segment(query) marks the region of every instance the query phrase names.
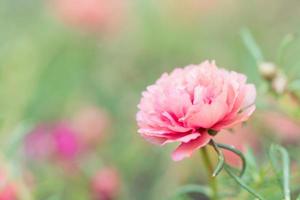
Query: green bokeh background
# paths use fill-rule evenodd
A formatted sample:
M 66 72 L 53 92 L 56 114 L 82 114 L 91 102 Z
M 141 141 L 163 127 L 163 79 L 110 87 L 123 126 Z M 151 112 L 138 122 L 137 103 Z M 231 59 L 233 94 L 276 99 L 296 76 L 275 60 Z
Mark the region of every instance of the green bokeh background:
M 0 0 L 0 127 L 1 147 L 5 153 L 6 148 L 19 149 L 18 145 L 10 147 L 11 141 L 15 140 L 18 127 L 45 121 L 71 117 L 82 104 L 95 104 L 109 111 L 113 124 L 109 139 L 97 154 L 92 162 L 86 163 L 87 169 L 107 164 L 116 166 L 120 170 L 122 179 L 122 191 L 119 199 L 138 200 L 153 200 L 166 199 L 178 186 L 188 182 L 199 183 L 204 172 L 198 155 L 179 163 L 172 162 L 169 155 L 175 145 L 169 145 L 165 148 L 158 148 L 147 143 L 137 134 L 135 115 L 141 92 L 164 72 L 169 72 L 176 67 L 199 63 L 207 59 L 216 61 L 217 65 L 247 74 L 250 82 L 256 83 L 259 87 L 262 83 L 254 60 L 243 44 L 240 35 L 240 30 L 246 27 L 253 33 L 267 60 L 276 62 L 279 45 L 286 34 L 300 32 L 300 2 L 296 0 L 229 0 L 216 0 L 209 8 L 205 7 L 193 10 L 192 16 L 185 16 L 189 11 L 188 1 L 177 6 L 183 11 L 174 14 L 174 4 L 181 1 L 147 0 L 128 0 L 128 13 L 118 33 L 111 37 L 101 36 L 85 33 L 60 21 L 51 11 L 45 2 L 40 0 Z M 88 199 L 88 190 L 85 181 L 62 180 L 58 171 L 44 166 L 36 172 L 40 184 L 34 193 L 35 199 Z M 282 66 L 287 73 L 295 77 L 300 76 L 299 61 L 300 40 L 295 40 L 286 52 Z M 7 160 L 19 165 L 18 157 L 14 158 L 9 156 Z M 262 96 L 258 96 L 258 104 L 263 108 Z M 57 195 L 65 187 L 64 197 Z M 201 5 L 206 5 L 204 0 Z

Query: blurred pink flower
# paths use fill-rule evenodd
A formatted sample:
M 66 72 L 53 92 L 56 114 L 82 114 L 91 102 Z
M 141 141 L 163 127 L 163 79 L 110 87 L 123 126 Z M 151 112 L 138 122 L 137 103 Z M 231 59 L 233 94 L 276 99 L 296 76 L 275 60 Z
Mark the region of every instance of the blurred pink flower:
M 0 200 L 17 200 L 17 191 L 15 185 L 11 182 L 9 181 L 7 176 L 5 172 L 1 171 L 0 174 Z
M 24 143 L 25 151 L 26 155 L 31 159 L 40 160 L 48 159 L 53 153 L 54 149 L 54 144 L 53 139 L 51 134 L 49 134 L 49 127 L 46 125 L 42 124 L 35 127 L 33 131 L 26 135 Z
M 0 200 L 15 200 L 19 199 L 17 197 L 16 191 L 14 186 L 10 184 L 3 186 L 1 186 L 0 191 Z
M 125 9 L 124 8 L 124 0 L 52 0 L 52 6 L 56 11 L 57 15 L 67 24 L 77 27 L 85 31 L 94 32 L 111 32 L 116 30 L 122 23 L 124 16 Z
M 53 134 L 55 146 L 56 154 L 61 158 L 67 160 L 72 160 L 76 158 L 80 150 L 80 148 L 79 141 L 77 136 L 71 127 L 69 123 L 63 122 L 65 123 L 60 123 L 56 125 L 53 129 Z
M 184 68 L 178 68 L 169 74 L 165 73 L 161 77 L 154 85 L 147 87 L 147 91 L 142 93 L 142 98 L 138 107 L 137 120 L 139 128 L 138 132 L 146 139 L 154 143 L 162 145 L 173 142 L 181 142 L 180 146 L 173 152 L 172 156 L 173 160 L 180 160 L 191 155 L 196 150 L 206 145 L 212 137 L 213 133 L 226 128 L 230 128 L 242 122 L 246 121 L 255 109 L 254 103 L 256 96 L 256 90 L 254 85 L 246 83 L 246 76 L 235 72 L 231 72 L 218 68 L 215 63 L 206 61 L 198 65 L 191 65 Z
M 81 110 L 77 113 L 72 121 L 73 126 L 76 131 L 81 142 L 85 147 L 94 146 L 98 144 L 103 141 L 106 135 L 109 128 L 110 122 L 108 115 L 105 111 L 95 106 L 89 106 L 91 107 L 86 107 Z
M 300 142 L 300 122 L 282 113 L 280 113 L 273 111 L 267 111 L 265 112 L 260 112 L 258 116 L 259 119 L 264 122 L 263 125 L 267 128 L 273 132 L 271 133 L 277 135 L 278 138 L 285 143 L 295 143 Z
M 95 200 L 112 200 L 117 198 L 118 194 L 120 191 L 120 179 L 118 171 L 114 168 L 108 167 L 109 168 L 102 169 L 96 173 L 92 180 L 92 188 L 93 196 Z
M 78 154 L 80 150 L 80 145 L 78 140 L 77 135 L 71 127 L 69 123 L 65 122 L 61 122 L 59 123 L 55 123 L 51 125 L 39 125 L 30 133 L 25 137 L 25 152 L 28 157 L 32 159 L 39 160 L 54 158 L 55 157 L 64 160 L 71 160 L 75 159 Z
M 226 130 L 224 130 L 218 134 L 215 138 L 216 141 L 220 143 L 228 144 L 233 146 L 239 150 L 243 152 L 244 152 L 249 148 L 250 148 L 257 151 L 260 147 L 259 141 L 254 129 L 249 126 L 245 126 L 239 125 L 235 127 L 230 131 Z M 223 152 L 227 163 L 228 163 L 234 166 L 238 166 L 241 165 L 241 161 L 239 157 L 235 154 L 230 151 L 228 151 L 224 150 Z

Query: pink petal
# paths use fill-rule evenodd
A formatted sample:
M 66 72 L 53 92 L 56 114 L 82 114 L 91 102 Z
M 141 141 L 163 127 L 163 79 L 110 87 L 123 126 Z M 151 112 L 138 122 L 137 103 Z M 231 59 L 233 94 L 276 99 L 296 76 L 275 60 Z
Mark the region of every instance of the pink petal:
M 226 121 L 224 121 L 215 125 L 212 129 L 217 130 L 229 128 L 231 128 L 236 125 L 247 120 L 255 110 L 256 108 L 256 106 L 254 105 L 245 110 L 240 114 L 236 115 L 236 117 L 230 120 Z
M 187 132 L 191 130 L 191 128 L 187 128 L 182 126 L 179 121 L 180 120 L 175 120 L 169 113 L 165 111 L 165 112 L 162 113 L 162 116 L 166 118 L 168 121 L 170 125 L 166 125 L 167 128 L 172 131 L 182 133 Z
M 173 137 L 171 137 L 163 143 L 163 145 L 168 143 L 175 142 L 179 142 L 188 143 L 188 142 L 197 138 L 200 136 L 200 133 L 190 133 L 192 134 L 183 135 L 185 136 L 178 137 L 178 134 L 177 136 L 172 138 Z
M 172 159 L 175 161 L 179 161 L 186 157 L 190 157 L 194 151 L 204 146 L 210 141 L 211 137 L 207 132 L 205 132 L 201 134 L 201 136 L 194 140 L 189 141 L 191 142 L 185 143 L 181 143 L 179 147 L 172 153 Z
M 142 136 L 148 141 L 152 143 L 160 145 L 164 145 L 168 143 L 177 142 L 181 142 L 186 143 L 199 137 L 200 135 L 200 133 L 190 133 L 178 134 L 168 133 L 159 135 L 155 134 L 147 133 L 141 133 Z
M 249 84 L 245 86 L 246 94 L 242 105 L 242 109 L 250 106 L 254 104 L 256 97 L 256 90 L 254 85 L 253 84 Z
M 210 104 L 206 104 L 196 105 L 192 108 L 190 113 L 187 115 L 186 120 L 188 126 L 191 127 L 195 127 L 210 128 L 223 117 L 227 109 L 227 104 L 221 101 L 217 101 Z
M 137 131 L 141 134 L 150 134 L 150 135 L 152 134 L 160 136 L 166 134 L 173 133 L 172 131 L 166 130 L 161 129 L 161 130 L 154 129 L 150 128 L 142 128 Z
M 167 138 L 163 137 L 159 137 L 154 135 L 142 134 L 141 134 L 145 140 L 146 140 L 151 143 L 159 145 L 162 145 L 166 142 Z

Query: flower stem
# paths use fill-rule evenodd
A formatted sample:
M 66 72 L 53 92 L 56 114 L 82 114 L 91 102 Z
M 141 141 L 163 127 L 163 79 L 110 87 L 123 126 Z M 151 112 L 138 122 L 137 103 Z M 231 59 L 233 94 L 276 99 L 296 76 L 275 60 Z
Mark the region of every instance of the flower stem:
M 209 175 L 208 177 L 209 181 L 209 183 L 211 190 L 212 194 L 211 195 L 211 200 L 218 200 L 218 190 L 216 177 L 213 176 L 214 169 L 211 161 L 208 154 L 208 148 L 206 147 L 204 147 L 200 149 L 200 151 L 202 156 L 203 162 L 206 168 Z

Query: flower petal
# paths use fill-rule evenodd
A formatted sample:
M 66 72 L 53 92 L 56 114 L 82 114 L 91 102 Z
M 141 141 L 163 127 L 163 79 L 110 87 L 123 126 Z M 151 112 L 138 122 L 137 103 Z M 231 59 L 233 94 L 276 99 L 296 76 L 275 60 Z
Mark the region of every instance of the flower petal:
M 168 143 L 175 142 L 179 142 L 186 143 L 190 142 L 190 141 L 195 139 L 199 137 L 200 135 L 200 133 L 190 133 L 192 134 L 188 134 L 180 137 L 177 135 L 176 137 L 172 136 L 174 137 L 169 137 L 169 139 L 164 142 L 163 145 Z
M 256 106 L 254 105 L 245 110 L 240 114 L 236 115 L 236 117 L 227 121 L 224 121 L 215 125 L 212 129 L 217 130 L 229 128 L 233 128 L 232 127 L 247 120 L 255 110 L 256 108 Z
M 206 104 L 202 103 L 201 105 L 196 105 L 192 107 L 190 112 L 189 113 L 186 118 L 187 125 L 190 127 L 194 127 L 199 128 L 199 127 L 204 128 L 210 128 L 223 117 L 226 112 L 227 106 L 227 104 L 221 101 L 217 101 L 210 104 Z
M 194 151 L 204 146 L 210 141 L 211 137 L 207 132 L 203 132 L 198 138 L 187 143 L 181 143 L 179 147 L 172 153 L 172 159 L 175 161 L 179 161 L 186 157 L 190 157 Z

